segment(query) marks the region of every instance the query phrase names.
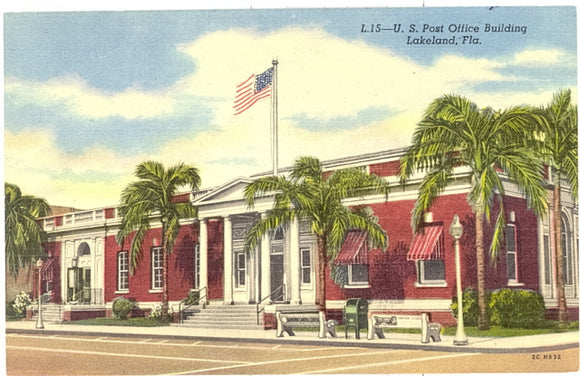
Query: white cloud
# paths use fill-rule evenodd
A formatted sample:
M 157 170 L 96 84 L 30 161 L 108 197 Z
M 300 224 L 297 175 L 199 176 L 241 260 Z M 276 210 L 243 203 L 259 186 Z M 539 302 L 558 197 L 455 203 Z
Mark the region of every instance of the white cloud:
M 234 86 L 252 73 L 258 73 L 270 66 L 270 62 L 273 57 L 278 59 L 280 117 L 299 114 L 324 120 L 355 115 L 364 109 L 376 107 L 399 111 L 416 110 L 418 103 L 424 103 L 446 89 L 490 79 L 510 80 L 493 70 L 500 64 L 484 59 L 470 59 L 458 56 L 448 56 L 440 58 L 433 67 L 423 66 L 405 57 L 396 55 L 390 50 L 373 46 L 361 41 L 347 41 L 336 37 L 320 29 L 290 28 L 264 35 L 245 32 L 236 29 L 209 34 L 189 44 L 180 46 L 181 51 L 191 56 L 198 68 L 195 75 L 188 78 L 187 83 L 193 90 L 227 98 L 233 98 Z
M 146 92 L 131 88 L 119 93 L 111 93 L 89 87 L 83 80 L 76 77 L 63 77 L 40 83 L 8 78 L 5 83 L 6 95 L 23 102 L 33 103 L 37 105 L 50 107 L 63 105 L 74 115 L 85 118 L 99 119 L 113 117 L 121 117 L 127 119 L 156 118 L 168 115 L 174 108 L 175 102 L 171 95 L 163 92 Z
M 513 58 L 512 64 L 517 66 L 532 67 L 544 67 L 556 65 L 568 65 L 572 62 L 571 60 L 572 56 L 564 51 L 557 49 L 537 49 L 535 50 L 526 50 L 515 54 Z
M 143 157 L 137 156 L 129 158 L 124 158 L 118 155 L 112 150 L 96 149 L 87 150 L 79 155 L 71 155 L 64 153 L 59 149 L 54 137 L 51 133 L 43 130 L 25 130 L 16 134 L 6 129 L 4 133 L 5 145 L 4 151 L 5 163 L 4 173 L 5 180 L 18 185 L 26 194 L 30 194 L 47 199 L 50 204 L 57 205 L 71 206 L 85 209 L 115 204 L 118 200 L 121 190 L 130 180 L 133 167 Z
M 8 78 L 5 94 L 13 99 L 51 106 L 64 103 L 70 112 L 84 118 L 122 117 L 126 119 L 157 118 L 161 121 L 169 115 L 175 116 L 177 102 L 190 101 L 194 107 L 197 101 L 211 109 L 210 129 L 167 142 L 154 154 L 126 157 L 106 148 L 86 150 L 74 157 L 63 153 L 50 133 L 39 130 L 14 133 L 6 132 L 6 179 L 22 186 L 25 192 L 45 197 L 52 203 L 88 208 L 116 204 L 122 187 L 132 180 L 133 166 L 145 159 L 157 159 L 168 165 L 183 161 L 200 168 L 204 187 L 221 184 L 235 177 L 263 172 L 271 169 L 269 100 L 262 101 L 241 115 L 234 118 L 232 106 L 235 85 L 254 73 L 259 73 L 270 66 L 272 58 L 279 58 L 279 143 L 280 167 L 289 166 L 298 155 L 311 155 L 326 159 L 383 150 L 407 145 L 416 124 L 427 105 L 435 98 L 446 93 L 457 93 L 467 96 L 483 107 L 501 108 L 522 103 L 541 105 L 547 103 L 556 89 L 552 90 L 507 93 L 495 90 L 484 92 L 473 89 L 477 84 L 489 81 L 510 82 L 516 78 L 500 73 L 499 69 L 510 64 L 561 64 L 567 57 L 541 50 L 524 50 L 509 59 L 495 60 L 454 55 L 441 56 L 430 66 L 419 64 L 405 57 L 360 41 L 346 41 L 317 28 L 290 28 L 266 34 L 261 34 L 235 29 L 207 34 L 192 42 L 177 47 L 195 62 L 196 71 L 165 90 L 149 92 L 130 88 L 120 93 L 108 93 L 90 87 L 80 78 L 58 78 L 41 84 Z M 306 118 L 324 122 L 339 118 L 353 118 L 350 129 L 305 130 L 296 118 Z M 389 117 L 366 120 L 356 116 L 368 109 L 391 113 Z M 98 179 L 101 173 L 115 176 L 112 181 Z M 86 180 L 91 173 L 96 178 Z

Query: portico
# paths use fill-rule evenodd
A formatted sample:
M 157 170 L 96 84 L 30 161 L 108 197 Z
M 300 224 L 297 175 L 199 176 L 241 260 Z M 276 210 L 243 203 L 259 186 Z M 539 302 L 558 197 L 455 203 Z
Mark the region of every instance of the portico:
M 222 244 L 223 254 L 223 304 L 255 304 L 288 303 L 294 305 L 314 303 L 315 287 L 314 268 L 315 242 L 307 223 L 297 221 L 278 227 L 262 238 L 258 247 L 249 253 L 244 252 L 245 238 L 252 225 L 272 207 L 272 197 L 257 198 L 253 209 L 249 212 L 243 197 L 244 188 L 252 181 L 241 177 L 209 192 L 193 198 L 192 204 L 198 208 L 199 230 L 199 289 L 210 290 L 210 277 L 211 252 L 216 250 L 216 244 Z M 209 234 L 208 223 L 212 221 L 217 221 L 223 224 L 221 233 Z M 215 294 L 210 293 L 207 299 L 216 301 Z

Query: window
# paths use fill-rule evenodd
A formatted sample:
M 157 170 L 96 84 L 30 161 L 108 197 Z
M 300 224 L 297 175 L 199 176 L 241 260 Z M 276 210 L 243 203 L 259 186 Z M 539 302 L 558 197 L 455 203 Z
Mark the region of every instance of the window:
M 445 283 L 445 265 L 443 260 L 419 260 L 418 263 L 418 279 L 420 284 L 436 284 Z
M 87 242 L 82 242 L 79 246 L 77 250 L 77 255 L 80 256 L 85 256 L 90 255 L 91 252 L 90 247 Z
M 570 286 L 573 282 L 573 272 L 574 262 L 572 254 L 572 248 L 570 232 L 570 227 L 566 218 L 562 217 L 562 226 L 561 241 L 562 253 L 564 261 L 564 271 L 563 275 L 565 284 Z
M 348 285 L 368 285 L 369 281 L 369 265 L 365 264 L 353 264 L 348 266 Z
M 237 288 L 245 287 L 246 283 L 246 254 L 243 252 L 236 252 L 235 255 L 235 284 Z
M 310 248 L 301 248 L 301 282 L 304 284 L 310 284 L 311 282 L 311 253 Z
M 544 249 L 544 272 L 545 284 L 550 285 L 551 283 L 551 274 L 552 276 L 551 269 L 552 265 L 551 261 L 551 257 L 550 240 L 549 235 L 545 234 L 543 237 Z
M 518 282 L 517 252 L 517 237 L 516 226 L 512 224 L 508 224 L 505 229 L 505 234 L 506 260 L 507 274 L 508 282 Z
M 117 283 L 117 291 L 125 290 L 129 290 L 129 276 L 128 255 L 128 251 L 119 251 L 117 259 L 117 270 L 118 274 Z
M 163 289 L 163 250 L 161 247 L 157 247 L 152 249 L 151 254 L 152 260 L 151 264 L 152 276 L 152 289 Z

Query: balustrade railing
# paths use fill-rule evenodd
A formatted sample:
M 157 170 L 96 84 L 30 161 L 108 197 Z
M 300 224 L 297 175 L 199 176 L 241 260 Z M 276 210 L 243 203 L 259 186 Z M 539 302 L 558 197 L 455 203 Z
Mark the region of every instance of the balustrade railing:
M 50 231 L 54 230 L 58 227 L 63 226 L 63 227 L 79 225 L 94 222 L 101 222 L 105 220 L 105 209 L 98 209 L 89 211 L 75 212 L 64 214 L 60 223 L 59 222 L 56 217 L 45 218 L 42 223 L 45 231 Z M 114 218 L 118 217 L 117 216 L 117 211 L 118 210 L 114 209 Z

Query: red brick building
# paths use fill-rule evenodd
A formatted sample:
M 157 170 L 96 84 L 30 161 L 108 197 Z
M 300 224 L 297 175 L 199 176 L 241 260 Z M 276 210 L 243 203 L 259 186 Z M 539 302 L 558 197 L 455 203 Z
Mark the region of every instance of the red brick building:
M 363 237 L 352 236 L 346 240 L 337 262 L 348 277 L 342 288 L 327 277 L 327 309 L 330 316 L 339 317 L 348 297 L 361 297 L 369 300 L 369 309 L 394 312 L 429 312 L 434 321 L 450 325 L 454 323 L 450 307 L 455 291 L 455 266 L 453 240 L 448 232 L 454 215 L 458 215 L 464 228 L 461 244 L 462 286 L 476 286 L 474 217 L 466 199 L 469 188 L 466 169 L 458 168 L 455 172 L 455 180 L 435 202 L 427 218 L 428 224 L 423 234 L 412 234 L 410 215 L 422 176 L 417 175 L 402 188 L 396 175 L 404 149 L 388 151 L 322 162 L 326 172 L 356 165 L 387 179 L 392 188 L 387 200 L 382 196 L 368 196 L 349 200 L 345 205 L 369 205 L 390 238 L 387 252 L 369 249 Z M 253 209 L 249 211 L 243 199 L 243 191 L 252 178 L 239 178 L 218 187 L 175 198 L 189 201 L 198 208 L 198 217 L 183 221 L 179 236 L 169 260 L 169 301 L 175 311 L 191 289 L 198 289 L 210 305 L 260 305 L 269 318 L 277 309 L 293 306 L 313 307 L 315 295 L 316 243 L 307 222 L 295 222 L 279 228 L 264 239 L 250 255 L 243 252 L 245 234 L 255 220 L 272 207 L 272 197 L 258 198 Z M 110 314 L 113 299 L 121 296 L 135 299 L 145 312 L 160 301 L 162 293 L 160 237 L 160 223 L 154 224 L 145 241 L 139 266 L 134 275 L 128 274 L 128 244 L 118 245 L 115 238 L 120 222 L 115 207 L 46 217 L 41 221 L 50 238 L 47 248 L 50 259 L 42 269 L 43 290 L 53 303 L 64 304 L 65 319 L 73 320 Z M 486 274 L 488 289 L 508 287 L 530 289 L 541 293 L 549 310 L 556 309 L 554 240 L 550 236 L 554 213 L 540 219 L 526 207 L 526 202 L 515 185 L 504 179 L 506 195 L 504 201 L 507 218 L 506 239 L 496 263 L 488 262 Z M 563 232 L 560 239 L 564 245 L 567 302 L 572 315 L 578 315 L 578 207 L 566 190 L 563 194 Z M 485 234 L 485 247 L 490 247 L 492 227 L 488 225 Z

